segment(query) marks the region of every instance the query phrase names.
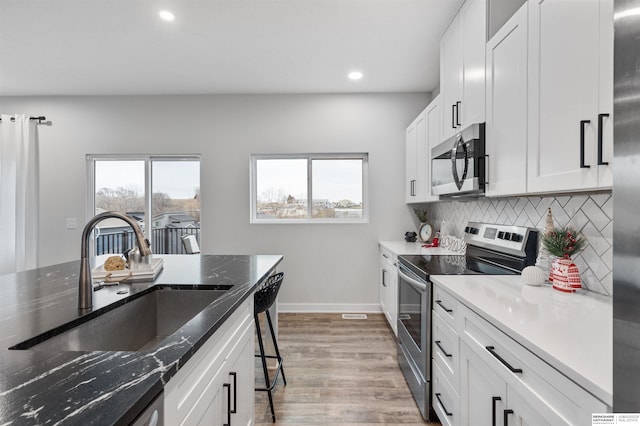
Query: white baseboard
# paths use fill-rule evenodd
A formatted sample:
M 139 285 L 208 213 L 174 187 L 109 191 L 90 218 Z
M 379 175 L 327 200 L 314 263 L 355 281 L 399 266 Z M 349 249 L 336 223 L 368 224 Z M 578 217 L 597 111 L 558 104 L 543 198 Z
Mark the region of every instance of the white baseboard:
M 380 304 L 333 304 L 311 303 L 284 303 L 278 302 L 277 306 L 278 312 L 287 313 L 380 313 L 382 312 Z

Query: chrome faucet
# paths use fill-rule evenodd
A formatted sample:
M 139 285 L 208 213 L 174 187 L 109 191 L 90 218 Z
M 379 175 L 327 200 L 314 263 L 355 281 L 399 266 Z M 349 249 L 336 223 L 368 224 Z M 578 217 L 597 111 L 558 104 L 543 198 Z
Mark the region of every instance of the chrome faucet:
M 85 225 L 82 236 L 81 251 L 81 260 L 79 282 L 79 290 L 78 309 L 84 309 L 91 308 L 93 304 L 92 298 L 93 294 L 92 282 L 93 282 L 91 271 L 89 255 L 89 247 L 91 234 L 96 225 L 104 219 L 109 218 L 117 218 L 126 222 L 134 231 L 139 252 L 142 257 L 151 255 L 151 251 L 148 240 L 147 241 L 141 229 L 135 220 L 129 216 L 118 212 L 110 211 L 101 213 L 95 216 Z

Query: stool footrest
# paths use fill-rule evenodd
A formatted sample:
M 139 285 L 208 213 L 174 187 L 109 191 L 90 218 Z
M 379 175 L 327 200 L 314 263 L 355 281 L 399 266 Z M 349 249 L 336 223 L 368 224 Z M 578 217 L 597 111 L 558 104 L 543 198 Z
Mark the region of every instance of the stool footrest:
M 277 382 L 278 377 L 282 369 L 282 366 L 283 360 L 281 357 L 278 361 L 277 365 L 275 370 L 276 370 L 273 378 L 271 382 L 267 388 L 255 388 L 256 391 L 269 391 L 273 390 Z M 265 358 L 272 358 L 277 359 L 277 357 L 275 356 L 271 356 L 265 355 Z M 256 353 L 255 357 L 260 357 L 260 355 Z

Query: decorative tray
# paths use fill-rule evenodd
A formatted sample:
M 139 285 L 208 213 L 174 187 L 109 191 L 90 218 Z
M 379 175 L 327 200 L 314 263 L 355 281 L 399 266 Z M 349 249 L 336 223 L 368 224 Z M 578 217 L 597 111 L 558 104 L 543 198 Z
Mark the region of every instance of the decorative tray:
M 106 271 L 104 268 L 104 262 L 102 262 L 92 270 L 92 276 L 95 281 L 120 282 L 150 281 L 154 280 L 163 268 L 163 258 L 152 258 L 149 264 L 135 264 L 135 268 L 122 270 Z

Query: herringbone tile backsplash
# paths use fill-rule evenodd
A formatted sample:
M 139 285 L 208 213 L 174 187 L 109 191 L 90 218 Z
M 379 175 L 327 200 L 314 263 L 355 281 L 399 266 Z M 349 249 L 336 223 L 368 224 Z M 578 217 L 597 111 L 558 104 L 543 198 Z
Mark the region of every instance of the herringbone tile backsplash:
M 612 225 L 613 211 L 613 196 L 609 192 L 580 195 L 536 197 L 485 198 L 469 201 L 442 201 L 426 205 L 429 221 L 439 230 L 441 222 L 445 221 L 444 235 L 454 235 L 461 237 L 468 221 L 472 221 L 501 224 L 534 227 L 543 232 L 545 224 L 547 208 L 551 208 L 554 219 L 555 226 L 570 226 L 581 232 L 588 242 L 587 247 L 578 255 L 573 258 L 580 271 L 583 286 L 592 291 L 611 296 L 612 292 L 613 229 Z

